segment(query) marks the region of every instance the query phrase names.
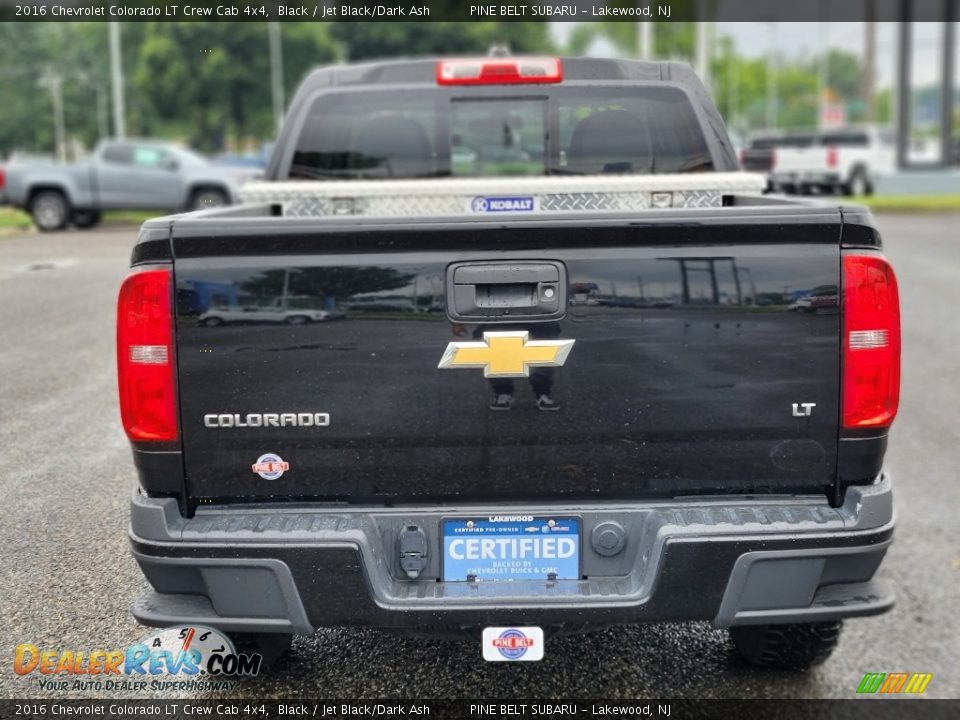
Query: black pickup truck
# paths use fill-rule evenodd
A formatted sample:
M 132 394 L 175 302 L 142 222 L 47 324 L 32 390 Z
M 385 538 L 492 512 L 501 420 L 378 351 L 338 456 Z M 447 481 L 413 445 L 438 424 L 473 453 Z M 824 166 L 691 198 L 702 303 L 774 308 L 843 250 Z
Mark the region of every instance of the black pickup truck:
M 483 639 L 483 656 L 493 661 L 542 658 L 545 637 L 616 624 L 704 620 L 729 630 L 743 657 L 759 665 L 801 667 L 825 658 L 837 642 L 842 618 L 883 613 L 894 603 L 890 586 L 873 577 L 893 537 L 892 482 L 881 466 L 899 395 L 898 287 L 866 210 L 760 194 L 763 180 L 741 173 L 721 119 L 702 84 L 684 65 L 591 59 L 495 58 L 403 61 L 319 69 L 304 82 L 289 110 L 264 183 L 249 189 L 246 205 L 154 219 L 143 225 L 119 299 L 118 348 L 121 411 L 138 472 L 130 529 L 134 556 L 153 588 L 133 609 L 144 625 L 210 625 L 269 654 L 322 626 L 366 626 Z M 794 303 L 827 286 L 826 301 L 799 313 Z

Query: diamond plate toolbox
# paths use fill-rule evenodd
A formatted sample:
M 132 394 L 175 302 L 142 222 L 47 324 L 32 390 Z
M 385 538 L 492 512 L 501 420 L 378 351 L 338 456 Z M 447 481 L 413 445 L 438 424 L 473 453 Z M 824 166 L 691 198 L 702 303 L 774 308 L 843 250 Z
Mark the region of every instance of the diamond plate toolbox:
M 248 184 L 240 191 L 244 203 L 281 205 L 284 217 L 311 217 L 356 215 L 378 217 L 404 217 L 461 215 L 484 216 L 519 216 L 544 213 L 616 212 L 679 208 L 713 208 L 722 206 L 724 195 L 761 195 L 767 181 L 762 175 L 746 173 L 701 173 L 685 175 L 468 178 L 416 180 L 302 181 L 258 182 Z

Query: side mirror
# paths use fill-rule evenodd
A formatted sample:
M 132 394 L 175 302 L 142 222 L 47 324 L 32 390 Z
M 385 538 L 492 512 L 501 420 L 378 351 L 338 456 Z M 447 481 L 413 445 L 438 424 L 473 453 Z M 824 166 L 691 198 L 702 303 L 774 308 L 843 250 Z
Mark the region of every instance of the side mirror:
M 179 161 L 175 158 L 171 158 L 166 161 L 164 165 L 165 169 L 171 171 L 175 171 L 179 169 Z

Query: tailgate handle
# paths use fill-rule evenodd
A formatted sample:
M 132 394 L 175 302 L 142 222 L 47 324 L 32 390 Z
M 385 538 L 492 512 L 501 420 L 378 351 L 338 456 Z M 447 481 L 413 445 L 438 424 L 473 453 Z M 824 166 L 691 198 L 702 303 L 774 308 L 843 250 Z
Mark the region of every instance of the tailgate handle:
M 566 271 L 563 263 L 552 261 L 498 261 L 453 263 L 447 270 L 447 311 L 450 318 L 456 321 L 506 321 L 557 320 L 565 314 L 567 292 Z

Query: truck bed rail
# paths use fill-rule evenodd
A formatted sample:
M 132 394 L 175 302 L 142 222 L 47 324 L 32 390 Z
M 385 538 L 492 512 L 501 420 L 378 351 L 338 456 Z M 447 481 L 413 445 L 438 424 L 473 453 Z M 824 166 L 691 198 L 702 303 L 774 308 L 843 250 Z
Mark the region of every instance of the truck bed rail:
M 286 217 L 312 217 L 352 215 L 391 217 L 444 215 L 509 216 L 564 212 L 620 212 L 653 209 L 722 207 L 725 195 L 760 195 L 767 183 L 763 175 L 737 172 L 660 175 L 646 175 L 456 178 L 413 180 L 358 180 L 258 182 L 247 184 L 241 192 L 243 202 L 277 204 Z

